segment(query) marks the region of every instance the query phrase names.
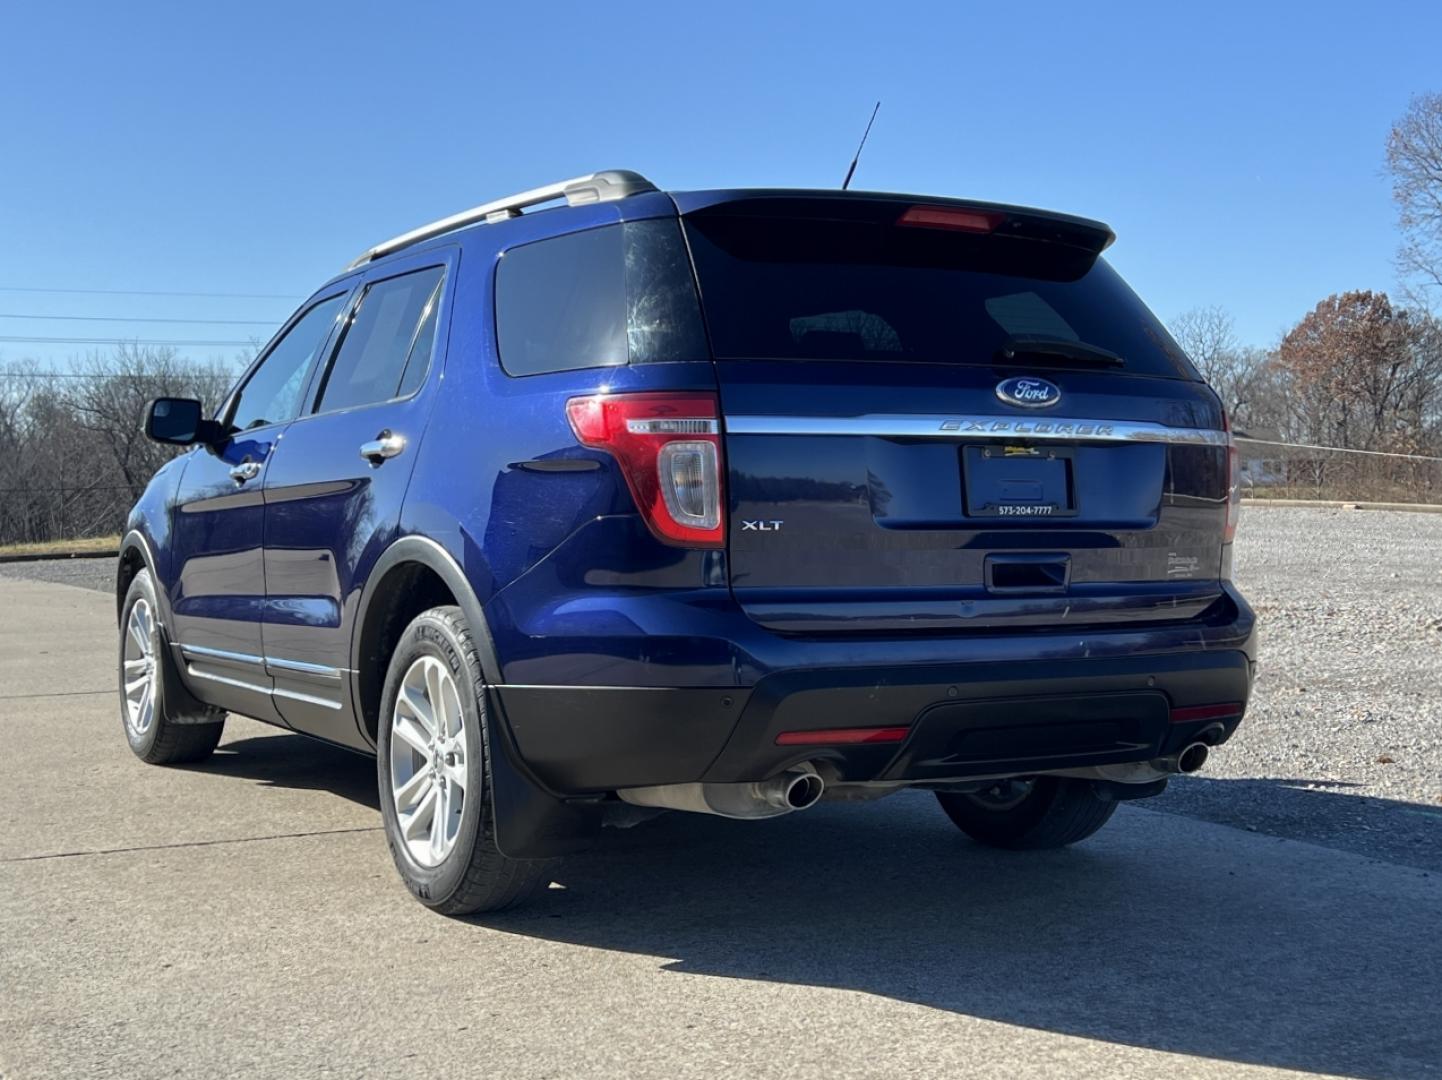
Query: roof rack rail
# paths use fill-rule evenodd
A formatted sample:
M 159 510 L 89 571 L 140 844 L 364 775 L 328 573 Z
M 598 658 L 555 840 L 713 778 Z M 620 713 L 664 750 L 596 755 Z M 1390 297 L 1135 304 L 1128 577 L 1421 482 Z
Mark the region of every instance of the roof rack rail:
M 351 270 L 380 257 L 457 229 L 483 221 L 494 222 L 519 216 L 524 208 L 564 198 L 568 205 L 574 206 L 618 200 L 658 189 L 641 174 L 627 170 L 606 170 L 554 183 L 498 199 L 419 227 L 368 249 L 345 269 Z

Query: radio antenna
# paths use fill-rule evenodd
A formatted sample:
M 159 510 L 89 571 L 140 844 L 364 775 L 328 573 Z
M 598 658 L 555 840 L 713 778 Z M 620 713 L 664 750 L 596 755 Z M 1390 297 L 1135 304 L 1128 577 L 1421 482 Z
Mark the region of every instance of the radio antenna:
M 877 100 L 855 155 L 848 169 L 842 185 L 842 191 L 847 190 L 852 179 L 862 152 L 879 109 L 881 102 Z

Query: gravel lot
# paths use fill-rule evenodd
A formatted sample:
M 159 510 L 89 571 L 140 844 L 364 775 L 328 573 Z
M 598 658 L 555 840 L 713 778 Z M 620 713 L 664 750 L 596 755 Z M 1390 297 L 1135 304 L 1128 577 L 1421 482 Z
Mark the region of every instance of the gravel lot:
M 1148 808 L 1330 846 L 1442 872 L 1442 541 L 1442 514 L 1249 507 L 1243 513 L 1237 544 L 1236 579 L 1262 619 L 1262 667 L 1249 713 L 1237 736 L 1210 760 L 1202 775 L 1175 780 L 1163 797 L 1146 802 Z M 114 587 L 113 559 L 78 559 L 0 565 L 0 575 L 64 583 L 108 592 Z
M 1248 714 L 1236 737 L 1210 759 L 1202 775 L 1173 782 L 1166 793 L 1146 806 L 1273 835 L 1302 840 L 1442 872 L 1442 612 L 1442 514 L 1329 509 L 1247 507 L 1238 533 L 1235 578 L 1261 618 L 1261 666 Z
M 57 583 L 92 589 L 109 593 L 114 590 L 117 570 L 117 559 L 88 557 L 5 563 L 0 563 L 0 577 Z
M 1218 758 L 1218 775 L 1303 777 L 1355 785 L 1362 794 L 1442 803 L 1442 519 L 1442 515 L 1376 511 L 1251 508 L 1242 518 L 1237 545 L 1236 579 L 1262 620 L 1262 664 L 1253 705 L 1238 736 Z

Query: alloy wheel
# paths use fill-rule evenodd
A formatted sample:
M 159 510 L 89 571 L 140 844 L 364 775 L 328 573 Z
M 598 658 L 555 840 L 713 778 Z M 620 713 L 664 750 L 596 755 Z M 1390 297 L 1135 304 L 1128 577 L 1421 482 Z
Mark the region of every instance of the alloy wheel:
M 126 726 L 134 738 L 143 737 L 154 723 L 157 700 L 158 662 L 156 651 L 154 617 L 148 601 L 140 597 L 131 608 L 128 619 L 122 659 Z
M 454 847 L 460 829 L 468 782 L 467 765 L 468 745 L 459 691 L 449 669 L 436 657 L 426 656 L 416 659 L 403 676 L 393 712 L 389 753 L 390 787 L 402 839 L 411 858 L 422 867 L 439 866 Z

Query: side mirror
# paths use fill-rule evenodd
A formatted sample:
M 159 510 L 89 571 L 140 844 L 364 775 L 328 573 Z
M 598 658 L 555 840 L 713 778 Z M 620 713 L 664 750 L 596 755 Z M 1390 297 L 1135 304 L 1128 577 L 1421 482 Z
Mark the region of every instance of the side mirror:
M 152 401 L 148 408 L 144 425 L 144 434 L 151 439 L 163 443 L 186 446 L 198 443 L 212 444 L 219 441 L 220 427 L 216 422 L 205 418 L 202 404 L 199 400 L 180 398 L 159 398 Z

